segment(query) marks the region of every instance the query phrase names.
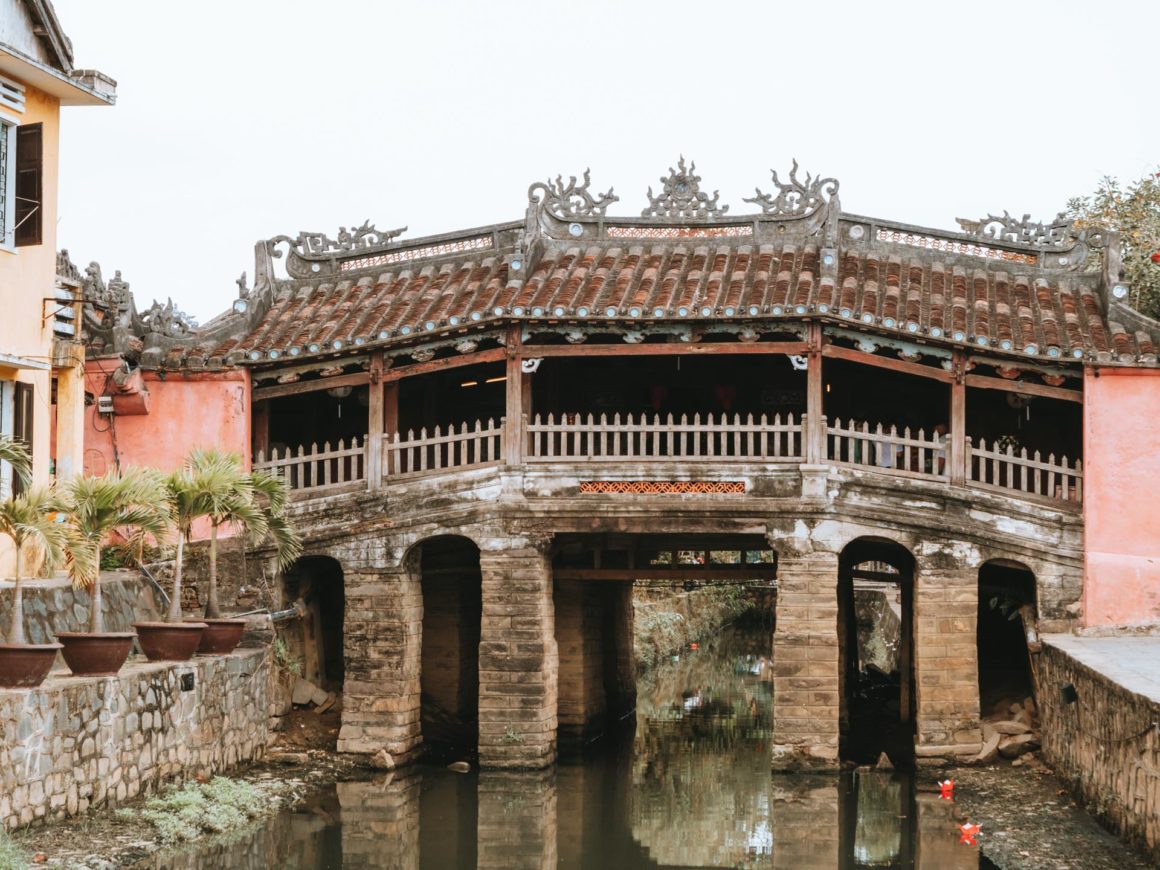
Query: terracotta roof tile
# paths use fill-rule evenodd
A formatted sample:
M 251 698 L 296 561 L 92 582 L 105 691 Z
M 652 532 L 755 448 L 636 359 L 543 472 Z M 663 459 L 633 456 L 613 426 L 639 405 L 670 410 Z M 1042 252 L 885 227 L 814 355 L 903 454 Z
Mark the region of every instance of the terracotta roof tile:
M 932 251 L 882 256 L 873 248 L 840 251 L 837 262 L 823 263 L 821 248 L 810 240 L 757 245 L 747 239 L 716 238 L 705 244 L 687 237 L 636 244 L 621 239 L 551 242 L 521 273 L 513 273 L 498 251 L 481 258 L 461 253 L 394 271 L 343 275 L 336 280 L 282 282 L 270 308 L 248 336 L 206 349 L 211 358 L 234 351 L 265 353 L 318 343 L 386 340 L 496 318 L 687 319 L 798 317 L 803 313 L 885 329 L 1006 351 L 1076 358 L 1076 352 L 1135 358 L 1158 350 L 1146 333 L 1108 320 L 1090 275 L 1044 272 L 1033 264 L 1005 263 L 999 268 Z

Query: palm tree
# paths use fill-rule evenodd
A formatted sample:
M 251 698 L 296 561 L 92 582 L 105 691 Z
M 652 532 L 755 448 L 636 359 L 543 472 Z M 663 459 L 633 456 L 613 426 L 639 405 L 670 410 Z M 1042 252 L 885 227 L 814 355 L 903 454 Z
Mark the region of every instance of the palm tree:
M 0 434 L 0 462 L 8 462 L 21 480 L 27 485 L 31 482 L 32 464 L 31 456 L 23 442 Z
M 102 545 L 106 536 L 116 529 L 129 528 L 135 536 L 151 536 L 157 540 L 163 539 L 172 524 L 164 477 L 154 469 L 130 468 L 123 472 L 111 471 L 99 477 L 77 477 L 66 483 L 64 506 L 70 517 L 69 521 L 70 533 L 65 547 L 67 566 L 75 584 L 92 590 L 89 631 L 100 634 L 104 629 L 100 577 L 100 560 Z
M 44 566 L 51 568 L 60 563 L 67 536 L 67 527 L 58 520 L 60 505 L 55 493 L 49 487 L 39 487 L 0 502 L 0 533 L 10 538 L 15 546 L 15 580 L 14 599 L 8 638 L 9 644 L 26 644 L 23 615 L 22 558 L 27 549 L 32 557 L 40 557 Z
M 284 570 L 297 559 L 302 549 L 300 538 L 285 520 L 285 510 L 288 499 L 288 489 L 281 478 L 262 472 L 245 474 L 240 456 L 213 450 L 202 450 L 193 452 L 189 460 L 197 478 L 203 482 L 203 492 L 211 527 L 209 553 L 209 588 L 205 613 L 206 618 L 219 618 L 221 613 L 218 591 L 217 544 L 220 527 L 227 525 L 239 526 L 253 544 L 258 544 L 268 538 L 272 541 L 279 568 Z
M 303 549 L 301 537 L 289 523 L 285 514 L 289 499 L 289 488 L 283 478 L 265 471 L 256 471 L 247 476 L 255 503 L 262 514 L 262 527 L 255 528 L 250 537 L 257 545 L 267 539 L 271 542 L 279 570 L 286 570 L 299 558 Z

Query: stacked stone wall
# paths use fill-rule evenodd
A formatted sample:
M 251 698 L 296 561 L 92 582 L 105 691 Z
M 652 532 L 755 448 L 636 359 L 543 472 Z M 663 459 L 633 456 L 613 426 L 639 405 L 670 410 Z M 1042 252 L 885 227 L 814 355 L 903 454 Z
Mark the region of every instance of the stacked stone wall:
M 163 783 L 183 780 L 196 774 L 210 775 L 261 757 L 268 742 L 268 700 L 269 666 L 266 650 L 241 650 L 230 655 L 196 659 L 186 664 L 136 663 L 125 666 L 116 678 L 53 676 L 37 690 L 0 690 L 0 827 L 10 829 L 50 819 L 65 818 L 98 806 L 114 806 L 143 793 L 153 792 Z M 184 690 L 181 677 L 192 674 L 193 688 Z
M 1056 772 L 1066 778 L 1086 803 L 1089 811 L 1114 831 L 1142 847 L 1160 866 L 1160 728 L 1160 701 L 1129 691 L 1047 641 L 1036 659 L 1035 669 L 1043 755 Z M 1060 688 L 1067 682 L 1075 688 L 1077 700 L 1065 704 Z
M 91 596 L 88 590 L 76 587 L 66 578 L 25 581 L 23 592 L 26 636 L 29 643 L 50 643 L 56 631 L 88 631 Z M 159 610 L 155 591 L 139 573 L 124 571 L 102 573 L 102 608 L 107 632 L 131 631 L 133 621 L 146 621 L 158 618 Z M 13 583 L 0 580 L 0 637 L 6 636 L 13 603 Z

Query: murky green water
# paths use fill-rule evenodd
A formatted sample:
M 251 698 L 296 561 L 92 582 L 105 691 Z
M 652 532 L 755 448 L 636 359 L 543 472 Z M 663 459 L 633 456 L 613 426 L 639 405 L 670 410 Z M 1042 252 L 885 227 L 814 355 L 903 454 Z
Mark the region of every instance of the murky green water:
M 731 632 L 665 665 L 640 682 L 636 723 L 589 746 L 583 755 L 542 773 L 457 773 L 421 766 L 372 781 L 341 783 L 303 809 L 282 815 L 229 844 L 168 859 L 155 866 L 184 870 L 196 868 L 503 868 L 733 868 L 794 868 L 798 870 L 881 867 L 963 870 L 990 866 L 974 847 L 960 843 L 952 804 L 921 788 L 917 794 L 908 775 L 873 772 L 810 776 L 769 774 L 768 762 L 771 704 L 767 630 Z

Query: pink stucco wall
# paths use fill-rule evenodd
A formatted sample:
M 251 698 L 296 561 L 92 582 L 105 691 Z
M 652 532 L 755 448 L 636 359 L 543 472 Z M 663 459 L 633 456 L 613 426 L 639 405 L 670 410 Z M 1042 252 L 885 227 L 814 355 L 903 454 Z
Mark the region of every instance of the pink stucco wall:
M 175 470 L 190 450 L 199 447 L 212 447 L 240 453 L 249 468 L 251 430 L 248 373 L 244 370 L 219 373 L 168 373 L 163 380 L 154 373 L 146 373 L 144 380 L 150 395 L 149 414 L 100 416 L 95 403 L 85 408 L 84 447 L 84 470 L 86 474 L 101 474 L 115 466 L 118 458 L 121 467 L 138 466 L 156 467 L 164 471 Z M 97 397 L 107 392 L 108 374 L 118 366 L 120 359 L 99 359 L 86 362 L 86 391 Z
M 1084 592 L 1084 623 L 1090 626 L 1121 625 L 1160 622 L 1160 512 L 1157 508 L 1157 496 L 1160 485 L 1160 370 L 1106 369 L 1091 370 L 1085 377 L 1084 448 L 1085 583 Z

